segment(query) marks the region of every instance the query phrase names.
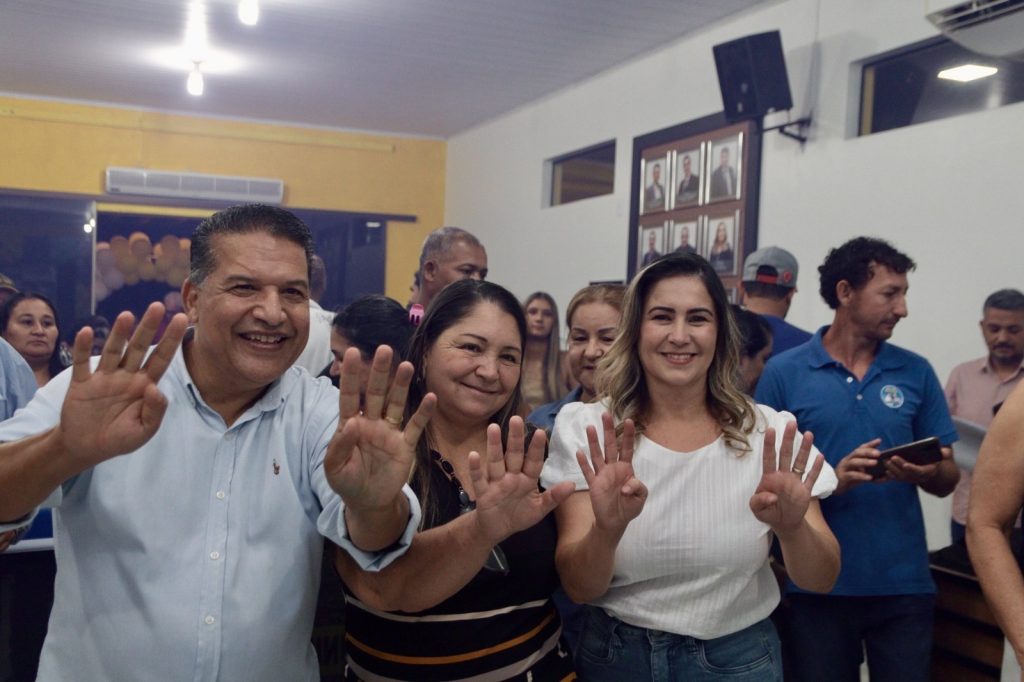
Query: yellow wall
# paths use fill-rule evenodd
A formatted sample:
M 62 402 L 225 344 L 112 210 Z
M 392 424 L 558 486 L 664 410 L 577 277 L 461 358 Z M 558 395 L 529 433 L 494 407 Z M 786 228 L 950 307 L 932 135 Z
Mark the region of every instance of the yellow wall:
M 104 199 L 104 170 L 109 166 L 137 167 L 146 169 L 276 178 L 285 181 L 285 207 L 409 215 L 417 217 L 416 223 L 389 223 L 387 245 L 386 293 L 404 303 L 423 238 L 444 221 L 445 141 L 295 127 L 40 100 L 0 97 L 0 188 L 82 195 Z

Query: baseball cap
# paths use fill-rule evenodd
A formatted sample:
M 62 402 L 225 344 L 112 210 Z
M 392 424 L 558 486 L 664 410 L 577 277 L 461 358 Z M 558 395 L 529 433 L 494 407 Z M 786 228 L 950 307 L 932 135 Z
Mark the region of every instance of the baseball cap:
M 0 289 L 5 289 L 13 292 L 18 294 L 18 290 L 15 285 L 13 280 L 9 277 L 1 273 L 0 274 Z
M 742 277 L 742 282 L 755 282 L 776 285 L 789 288 L 796 288 L 798 269 L 798 263 L 794 256 L 786 250 L 779 247 L 772 246 L 759 249 L 750 254 L 744 262 Z

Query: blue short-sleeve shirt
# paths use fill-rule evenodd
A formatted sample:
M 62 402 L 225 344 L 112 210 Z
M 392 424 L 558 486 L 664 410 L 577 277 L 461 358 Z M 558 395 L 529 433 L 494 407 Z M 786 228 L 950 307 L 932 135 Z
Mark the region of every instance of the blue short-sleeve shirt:
M 946 446 L 958 439 L 938 379 L 928 361 L 913 352 L 882 342 L 874 361 L 861 381 L 826 352 L 821 339 L 828 328 L 823 326 L 808 343 L 771 358 L 758 384 L 756 401 L 795 414 L 800 430 L 813 432 L 815 443 L 833 467 L 856 447 L 875 438 L 881 438 L 880 450 L 934 435 Z M 832 594 L 854 596 L 929 593 L 935 590 L 929 571 L 923 518 L 916 486 L 905 482 L 889 481 L 860 485 L 822 501 L 821 508 L 842 549 L 842 569 Z

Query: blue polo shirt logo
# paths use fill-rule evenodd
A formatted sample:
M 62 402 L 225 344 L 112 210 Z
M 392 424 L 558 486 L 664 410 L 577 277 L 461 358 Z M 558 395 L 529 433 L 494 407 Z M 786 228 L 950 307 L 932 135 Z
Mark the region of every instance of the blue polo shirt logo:
M 880 394 L 881 401 L 888 407 L 894 409 L 898 409 L 904 404 L 905 400 L 904 394 L 899 387 L 892 385 L 886 385 L 881 389 Z

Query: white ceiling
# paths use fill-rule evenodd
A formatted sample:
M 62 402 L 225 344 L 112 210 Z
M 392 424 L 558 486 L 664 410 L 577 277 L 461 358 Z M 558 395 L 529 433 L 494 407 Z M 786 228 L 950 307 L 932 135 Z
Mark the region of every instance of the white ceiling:
M 0 92 L 116 104 L 163 110 L 445 138 L 672 41 L 711 22 L 766 0 L 261 0 L 261 20 L 255 28 L 241 25 L 236 14 L 236 0 L 204 0 L 210 48 L 229 57 L 227 66 L 208 65 L 205 95 L 196 99 L 185 92 L 188 59 L 162 66 L 153 54 L 183 45 L 188 0 L 0 0 Z

